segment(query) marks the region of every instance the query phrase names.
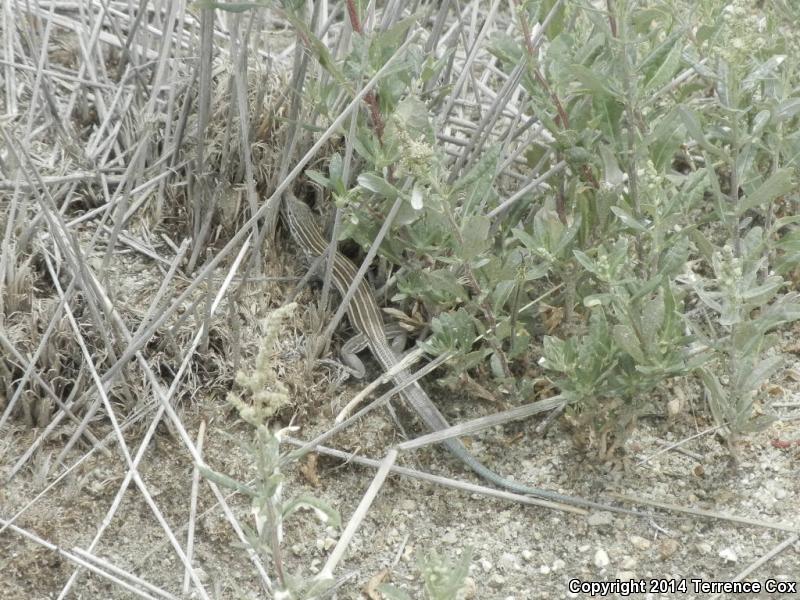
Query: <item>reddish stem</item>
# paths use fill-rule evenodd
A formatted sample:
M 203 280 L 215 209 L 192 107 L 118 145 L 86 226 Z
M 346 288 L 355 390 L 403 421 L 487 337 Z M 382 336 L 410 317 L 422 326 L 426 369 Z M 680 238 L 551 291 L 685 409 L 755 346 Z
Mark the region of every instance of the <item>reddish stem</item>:
M 384 123 L 377 97 L 374 91 L 370 91 L 365 97 L 364 100 L 367 105 L 369 110 L 373 128 L 381 144 L 383 143 Z M 359 17 L 356 5 L 354 0 L 346 0 L 347 11 L 351 24 L 352 29 L 356 34 L 363 35 L 363 27 Z
M 362 25 L 360 21 L 355 3 L 355 0 L 347 0 L 346 4 L 351 25 L 354 31 L 359 34 L 363 34 Z

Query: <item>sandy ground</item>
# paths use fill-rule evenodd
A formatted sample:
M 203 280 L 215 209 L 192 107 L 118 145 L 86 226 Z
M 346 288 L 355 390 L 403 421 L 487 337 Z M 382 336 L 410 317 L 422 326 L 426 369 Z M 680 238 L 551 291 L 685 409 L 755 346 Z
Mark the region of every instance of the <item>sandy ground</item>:
M 363 598 L 368 587 L 382 580 L 406 590 L 412 598 L 423 598 L 417 556 L 435 551 L 456 559 L 470 547 L 473 555 L 463 597 L 500 599 L 588 597 L 570 592 L 570 581 L 590 582 L 643 580 L 649 591 L 630 598 L 712 597 L 696 591 L 704 582 L 729 582 L 783 542 L 787 545 L 743 578 L 766 585 L 769 580 L 796 582 L 800 577 L 800 544 L 796 534 L 778 527 L 800 525 L 800 423 L 796 407 L 798 355 L 787 353 L 787 365 L 775 383 L 784 420 L 741 442 L 739 466 L 732 466 L 725 444 L 713 435 L 699 436 L 676 451 L 662 452 L 641 466 L 639 460 L 656 454 L 665 444 L 683 440 L 707 428 L 710 422 L 690 409 L 701 402 L 687 390 L 675 393 L 689 398 L 684 411 L 673 418 L 644 418 L 629 442 L 625 459 L 613 466 L 597 464 L 576 448 L 562 419 L 541 438 L 534 431 L 537 421 L 514 424 L 469 440 L 470 448 L 497 471 L 538 486 L 590 499 L 614 502 L 612 492 L 758 522 L 751 525 L 625 503 L 617 505 L 653 512 L 650 519 L 597 511 L 576 515 L 477 496 L 401 477 L 391 477 L 379 494 L 337 574 L 342 579 L 337 598 Z M 115 451 L 107 457 L 97 453 L 20 516 L 15 524 L 65 549 L 88 546 L 125 474 Z M 140 494 L 131 486 L 95 553 L 179 596 L 183 568 Z M 200 574 L 214 598 L 260 598 L 258 579 L 205 484 L 199 497 L 195 558 Z M 0 537 L 0 598 L 55 598 L 74 568 L 56 553 L 6 530 Z M 144 458 L 141 474 L 159 508 L 182 542 L 188 517 L 192 464 L 180 441 L 162 424 Z M 202 419 L 208 423 L 204 455 L 210 466 L 243 480 L 252 475 L 252 459 L 234 441 L 251 435 L 219 394 L 198 393 L 194 401 L 178 408 L 187 430 L 195 436 Z M 329 502 L 347 521 L 371 480 L 371 471 L 322 457 L 304 476 L 298 469 L 289 470 L 286 497 L 308 492 Z M 358 389 L 357 385 L 329 386 L 329 368 L 320 367 L 296 391 L 299 435 L 307 438 L 330 425 L 332 403 L 338 405 Z M 289 571 L 317 572 L 339 534 L 302 512 L 288 520 L 284 545 Z M 401 437 L 388 414 L 374 414 L 335 439 L 334 446 L 378 458 Z M 42 465 L 60 449 L 57 437 L 0 494 L 0 513 L 12 516 L 43 489 Z M 400 464 L 471 481 L 478 481 L 443 451 L 433 448 L 400 457 Z M 83 571 L 69 598 L 128 598 L 134 595 Z M 34 432 L 19 428 L 3 436 L 3 472 L 30 443 Z M 439 400 L 453 420 L 477 415 L 481 408 L 474 402 L 467 403 L 467 415 L 457 414 L 442 392 Z M 297 380 L 303 372 L 297 354 L 287 353 L 283 372 Z M 251 522 L 248 503 L 235 496 L 231 504 L 244 523 Z M 411 417 L 398 410 L 408 432 L 418 428 Z M 129 446 L 136 448 L 144 427 L 128 435 Z M 737 597 L 759 598 L 799 597 L 764 593 Z M 84 449 L 74 451 L 64 463 L 71 464 L 82 456 Z M 109 428 L 101 419 L 94 430 L 99 435 Z

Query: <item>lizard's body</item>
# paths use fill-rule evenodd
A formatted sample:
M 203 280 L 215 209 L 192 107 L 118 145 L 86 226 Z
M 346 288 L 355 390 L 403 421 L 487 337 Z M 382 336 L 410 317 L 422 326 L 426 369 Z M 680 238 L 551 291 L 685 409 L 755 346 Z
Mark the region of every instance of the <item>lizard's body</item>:
M 368 347 L 385 372 L 396 366 L 398 360 L 387 339 L 380 311 L 369 285 L 362 278 L 347 308 L 348 317 L 354 329 L 365 336 Z M 455 437 L 441 442 L 451 453 L 488 482 L 513 492 L 574 505 L 635 514 L 631 511 L 520 484 L 502 477 L 484 465 Z M 322 234 L 309 207 L 289 193 L 284 196 L 284 215 L 293 238 L 307 256 L 314 260 L 326 253 L 329 243 Z M 447 420 L 417 382 L 411 382 L 400 393 L 430 430 L 437 431 L 449 427 Z M 334 258 L 333 271 L 333 282 L 339 293 L 344 297 L 357 272 L 355 265 L 337 251 Z M 401 370 L 392 377 L 396 386 L 403 386 L 412 376 L 407 370 Z

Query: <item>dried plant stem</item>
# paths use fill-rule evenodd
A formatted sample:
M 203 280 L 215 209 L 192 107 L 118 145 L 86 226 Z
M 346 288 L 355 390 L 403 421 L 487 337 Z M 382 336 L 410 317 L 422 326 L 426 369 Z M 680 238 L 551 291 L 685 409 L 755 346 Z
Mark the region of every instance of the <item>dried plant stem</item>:
M 333 578 L 333 573 L 344 554 L 351 541 L 370 508 L 375 498 L 382 487 L 389 473 L 397 458 L 397 449 L 390 449 L 384 459 L 380 461 L 380 465 L 370 485 L 341 535 L 329 558 L 317 577 L 324 580 Z
M 81 568 L 85 568 L 97 575 L 112 582 L 139 597 L 154 600 L 156 597 L 135 586 L 141 586 L 160 597 L 170 600 L 178 600 L 178 598 L 140 578 L 117 567 L 111 568 L 111 564 L 96 557 L 92 557 L 92 561 L 88 559 L 89 554 L 77 548 L 69 551 L 5 520 L 0 517 L 0 524 L 27 539 L 58 554 Z
M 188 595 L 190 584 L 190 575 L 189 570 L 191 569 L 194 546 L 195 527 L 200 476 L 200 471 L 197 462 L 193 469 L 190 501 L 189 518 L 186 548 L 187 564 L 183 582 L 183 593 Z M 198 431 L 196 445 L 197 451 L 202 459 L 202 454 L 206 428 L 206 421 L 203 420 Z

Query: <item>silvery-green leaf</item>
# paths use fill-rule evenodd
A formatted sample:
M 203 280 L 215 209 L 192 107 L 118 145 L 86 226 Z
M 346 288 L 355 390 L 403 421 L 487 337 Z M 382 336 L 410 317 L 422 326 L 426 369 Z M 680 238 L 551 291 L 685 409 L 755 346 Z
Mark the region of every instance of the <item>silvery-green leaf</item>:
M 356 178 L 360 186 L 384 197 L 391 200 L 396 198 L 399 192 L 397 189 L 384 178 L 374 173 L 363 173 Z
M 418 211 L 423 208 L 423 195 L 422 191 L 416 183 L 413 188 L 410 199 L 410 203 L 413 208 Z
M 301 508 L 312 510 L 324 525 L 338 528 L 341 524 L 341 518 L 338 512 L 320 499 L 307 495 L 302 495 L 286 503 L 282 507 L 281 514 L 284 519 Z

